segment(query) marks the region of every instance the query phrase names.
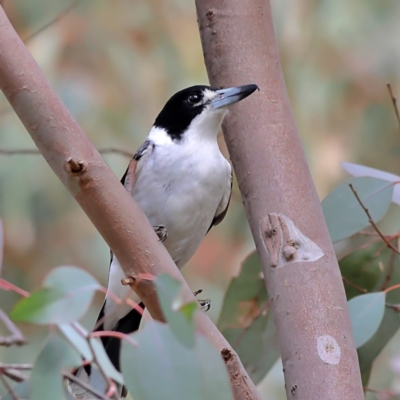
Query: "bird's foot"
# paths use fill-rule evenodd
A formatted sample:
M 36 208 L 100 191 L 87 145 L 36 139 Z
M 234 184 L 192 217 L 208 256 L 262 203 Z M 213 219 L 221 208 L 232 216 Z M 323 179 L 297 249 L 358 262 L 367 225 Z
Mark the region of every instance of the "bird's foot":
M 199 299 L 198 302 L 200 306 L 200 308 L 206 312 L 210 309 L 211 305 L 211 299 L 205 299 L 203 300 Z M 201 289 L 196 291 L 193 293 L 195 297 L 196 296 L 202 292 L 203 290 Z
M 159 241 L 163 242 L 167 239 L 168 235 L 168 232 L 165 226 L 163 225 L 159 225 L 157 226 L 153 226 L 153 228 L 159 239 Z

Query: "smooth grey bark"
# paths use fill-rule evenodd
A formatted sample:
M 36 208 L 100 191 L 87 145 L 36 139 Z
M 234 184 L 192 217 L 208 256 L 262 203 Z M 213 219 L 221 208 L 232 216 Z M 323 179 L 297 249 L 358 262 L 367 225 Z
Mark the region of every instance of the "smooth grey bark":
M 223 126 L 226 141 L 242 195 L 253 237 L 262 262 L 266 284 L 278 333 L 285 377 L 287 398 L 299 400 L 360 400 L 364 398 L 358 362 L 341 275 L 315 188 L 312 181 L 290 107 L 280 62 L 269 1 L 263 0 L 196 0 L 197 13 L 205 61 L 211 85 L 216 87 L 255 83 L 260 86 L 260 93 L 251 97 L 238 107 L 233 107 Z

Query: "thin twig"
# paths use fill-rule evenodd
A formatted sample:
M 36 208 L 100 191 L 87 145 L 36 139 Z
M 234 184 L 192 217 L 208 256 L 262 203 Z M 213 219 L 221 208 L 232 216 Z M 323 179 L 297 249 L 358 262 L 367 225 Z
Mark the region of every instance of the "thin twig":
M 385 303 L 385 306 L 391 308 L 396 312 L 399 312 L 400 310 L 400 304 L 397 304 Z
M 63 377 L 71 381 L 72 381 L 95 396 L 99 399 L 104 400 L 109 400 L 109 398 L 86 383 L 74 375 L 67 372 L 62 372 Z
M 373 220 L 370 214 L 368 209 L 365 207 L 357 193 L 352 184 L 349 184 L 349 186 L 355 196 L 361 207 L 362 207 L 368 218 L 368 220 L 371 225 L 388 247 L 397 254 L 400 254 L 400 251 L 390 243 L 386 237 L 382 233 L 377 226 Z
M 121 340 L 125 340 L 126 341 L 133 346 L 136 347 L 138 346 L 138 343 L 134 341 L 127 335 L 123 333 L 115 331 L 94 331 L 89 334 L 89 337 L 113 337 L 117 338 Z
M 35 37 L 55 23 L 59 21 L 63 18 L 75 8 L 78 4 L 80 0 L 75 0 L 54 18 L 37 30 L 23 39 L 23 42 L 26 43 L 28 42 Z
M 29 292 L 28 292 L 9 282 L 1 278 L 0 279 L 0 289 L 10 291 L 12 291 L 18 294 L 23 297 L 27 297 L 29 296 Z
M 144 319 L 149 319 L 149 316 L 146 314 L 144 314 L 144 309 L 138 304 L 129 298 L 129 292 L 124 299 L 121 299 L 113 293 L 103 286 L 102 288 L 98 289 L 103 292 L 107 296 L 111 298 L 115 304 L 107 313 L 107 315 L 105 315 L 97 321 L 93 329 L 95 331 L 102 325 L 107 317 L 114 314 L 117 310 L 119 305 L 123 304 L 127 304 L 138 312 Z
M 396 284 L 384 290 L 384 293 L 387 293 L 394 290 L 400 289 L 400 284 Z
M 8 156 L 17 155 L 39 155 L 41 154 L 39 150 L 37 149 L 6 149 L 0 148 L 0 155 Z M 98 149 L 99 153 L 104 154 L 118 154 L 131 158 L 133 157 L 133 153 L 126 150 L 116 148 L 112 147 L 108 147 L 104 148 Z
M 346 277 L 342 276 L 343 281 L 350 286 L 351 286 L 360 291 L 363 293 L 368 293 L 368 291 L 366 289 L 359 286 L 348 280 Z
M 101 375 L 106 382 L 107 386 L 107 396 L 111 397 L 112 399 L 119 400 L 119 396 L 117 392 L 115 383 L 113 381 L 107 374 L 103 367 L 99 361 L 97 355 L 91 342 L 90 339 L 86 341 L 92 353 L 93 359 L 93 361 L 97 366 Z
M 9 318 L 6 313 L 4 313 L 0 308 L 0 319 L 11 334 L 12 335 L 10 335 L 6 337 L 0 337 L 0 345 L 5 346 L 18 345 L 18 346 L 26 344 L 26 341 L 23 336 L 21 332 L 16 326 Z
M 26 370 L 30 370 L 33 368 L 33 364 L 15 364 L 13 363 L 9 364 L 4 363 L 0 363 L 0 370 L 7 369 L 21 370 L 25 371 Z
M 18 383 L 25 381 L 27 378 L 27 376 L 23 374 L 18 371 L 14 370 L 9 370 L 7 369 L 0 372 L 1 373 L 7 377 Z
M 100 363 L 97 356 L 93 346 L 90 340 L 90 337 L 88 337 L 73 323 L 72 322 L 71 326 L 78 334 L 87 340 L 87 343 L 91 352 L 93 357 L 93 361 L 98 367 L 100 373 L 105 381 L 107 385 L 107 398 L 111 398 L 115 400 L 119 400 L 119 396 L 116 389 L 116 386 L 112 379 L 108 376 L 106 372 Z
M 33 364 L 8 364 L 0 363 L 0 374 L 3 374 L 13 380 L 17 382 L 21 382 L 27 379 L 27 376 L 23 375 L 18 371 L 23 371 L 30 370 L 33 368 Z
M 399 127 L 400 129 L 400 115 L 399 110 L 397 106 L 397 100 L 393 93 L 392 88 L 390 83 L 387 83 L 387 89 L 388 87 L 389 94 L 391 98 L 393 106 L 396 116 Z
M 20 400 L 19 398 L 13 390 L 12 388 L 7 381 L 7 380 L 1 373 L 0 375 L 0 379 L 7 391 L 10 395 L 13 400 Z

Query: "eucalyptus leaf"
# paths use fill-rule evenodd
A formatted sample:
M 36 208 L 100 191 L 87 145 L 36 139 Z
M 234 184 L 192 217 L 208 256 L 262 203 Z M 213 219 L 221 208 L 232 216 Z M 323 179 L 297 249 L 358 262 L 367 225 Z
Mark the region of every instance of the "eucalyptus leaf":
M 377 243 L 368 246 L 368 247 L 357 250 L 340 260 L 339 263 L 341 273 L 344 278 L 344 285 L 346 293 L 346 298 L 349 300 L 362 294 L 361 290 L 364 290 L 368 292 L 379 291 L 385 276 L 384 272 L 380 268 L 380 264 L 387 265 L 389 249 L 382 251 L 382 243 Z
M 63 370 L 67 371 L 72 368 L 80 365 L 82 361 L 80 355 L 63 339 L 52 333 L 46 341 L 45 345 L 39 354 L 34 364 L 30 379 L 30 400 L 61 400 L 65 399 L 63 381 L 61 374 Z
M 276 328 L 271 315 L 268 311 L 268 298 L 262 273 L 261 264 L 257 253 L 253 252 L 245 260 L 238 276 L 232 279 L 225 295 L 222 308 L 217 325 L 221 332 L 238 354 L 249 375 L 255 384 L 259 383 L 272 367 L 279 357 L 279 351 Z
M 362 165 L 345 162 L 341 162 L 343 167 L 351 176 L 358 177 L 367 176 L 377 178 L 384 180 L 388 182 L 400 182 L 400 176 L 393 174 L 387 172 Z M 400 206 L 400 185 L 396 184 L 394 187 L 392 201 Z
M 155 285 L 162 310 L 165 318 L 174 333 L 183 344 L 189 347 L 193 347 L 195 343 L 194 336 L 194 331 L 195 331 L 193 315 L 198 308 L 198 306 L 195 302 L 187 303 L 185 304 L 179 296 L 179 292 L 182 284 L 177 280 L 166 274 L 163 274 L 155 279 Z
M 62 322 L 65 318 L 63 307 L 57 307 L 57 302 L 64 298 L 64 293 L 54 288 L 43 288 L 33 291 L 28 297 L 24 298 L 17 302 L 10 314 L 11 319 L 16 322 L 31 322 L 39 324 L 46 324 L 54 322 Z
M 194 347 L 186 347 L 176 336 L 169 325 L 164 324 L 154 321 L 150 321 L 145 326 L 143 330 L 130 336 L 139 344 L 135 347 L 125 341 L 122 343 L 121 364 L 125 382 L 134 400 L 156 400 L 163 399 L 186 400 L 233 400 L 229 379 L 225 365 L 220 355 L 210 343 L 203 337 L 196 334 Z
M 102 343 L 98 338 L 91 338 L 90 343 L 96 356 L 96 359 L 108 376 L 116 382 L 122 385 L 125 384 L 122 375 L 115 369 L 106 353 Z
M 387 211 L 390 205 L 393 193 L 393 184 L 384 180 L 370 177 L 360 177 L 349 180 L 343 183 L 334 189 L 322 202 L 322 208 L 332 241 L 334 243 L 349 237 L 370 225 L 368 218 L 348 184 L 351 184 L 365 207 L 366 207 L 375 223 L 383 218 Z
M 368 293 L 352 298 L 348 303 L 349 310 L 355 343 L 357 348 L 360 347 L 373 337 L 373 336 L 377 331 L 382 321 L 385 309 L 385 302 L 386 296 L 385 292 L 377 292 L 373 293 Z
M 359 348 L 357 349 L 361 373 L 362 373 L 363 383 L 366 387 L 368 384 L 369 374 L 374 361 L 386 345 L 393 337 L 400 328 L 400 320 L 398 312 L 386 306 L 382 321 L 379 328 L 373 337 L 369 341 Z
M 70 324 L 58 324 L 58 327 L 65 337 L 74 348 L 88 361 L 92 361 L 93 357 L 91 350 L 86 339 L 88 333 L 85 328 L 75 321 L 74 323 Z M 77 332 L 81 332 L 81 334 Z
M 59 267 L 50 272 L 44 282 L 44 287 L 32 292 L 28 297 L 20 300 L 15 306 L 10 315 L 14 321 L 23 322 L 30 322 L 38 324 L 58 324 L 69 323 L 77 320 L 84 315 L 89 307 L 94 295 L 94 292 L 101 287 L 97 281 L 89 274 L 83 270 L 75 267 Z

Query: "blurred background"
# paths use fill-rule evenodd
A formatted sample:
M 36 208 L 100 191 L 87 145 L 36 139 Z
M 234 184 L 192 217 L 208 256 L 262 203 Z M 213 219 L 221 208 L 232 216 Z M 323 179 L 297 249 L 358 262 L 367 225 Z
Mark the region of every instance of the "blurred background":
M 52 85 L 95 145 L 99 148 L 119 148 L 134 153 L 146 136 L 156 116 L 168 98 L 178 90 L 191 85 L 207 83 L 193 0 L 82 0 L 74 2 L 63 0 L 4 0 L 5 10 L 21 37 L 27 38 L 59 14 L 59 20 L 26 43 Z M 400 174 L 400 133 L 386 85 L 388 81 L 400 98 L 400 3 L 396 0 L 272 0 L 275 25 L 287 87 L 296 120 L 316 186 L 321 199 L 346 176 L 340 165 L 341 161 L 355 162 Z M 1 150 L 35 148 L 34 144 L 0 93 L 0 214 L 5 229 L 5 256 L 2 277 L 29 291 L 39 286 L 44 276 L 53 268 L 60 265 L 75 265 L 90 271 L 106 286 L 110 250 L 40 155 L 3 155 Z M 222 224 L 209 233 L 197 253 L 183 271 L 193 290 L 202 288 L 206 297 L 212 298 L 211 318 L 217 320 L 226 287 L 245 257 L 254 247 L 236 185 L 235 192 L 227 217 Z M 400 393 L 400 336 L 396 335 L 375 363 L 369 387 Z M 34 359 L 47 330 L 28 326 L 30 345 L 20 348 L 0 349 L 0 360 L 4 362 L 27 362 Z M 259 388 L 266 400 L 280 400 L 285 398 L 281 364 L 277 364 Z M 105 154 L 104 158 L 119 178 L 124 172 L 130 158 L 119 154 Z M 0 290 L 0 307 L 8 312 L 19 296 Z M 103 302 L 100 294 L 82 324 L 91 327 Z M 368 398 L 381 400 L 388 398 L 384 392 L 369 393 Z M 72 4 L 71 9 L 64 16 L 63 11 Z M 221 146 L 228 158 L 221 136 Z

